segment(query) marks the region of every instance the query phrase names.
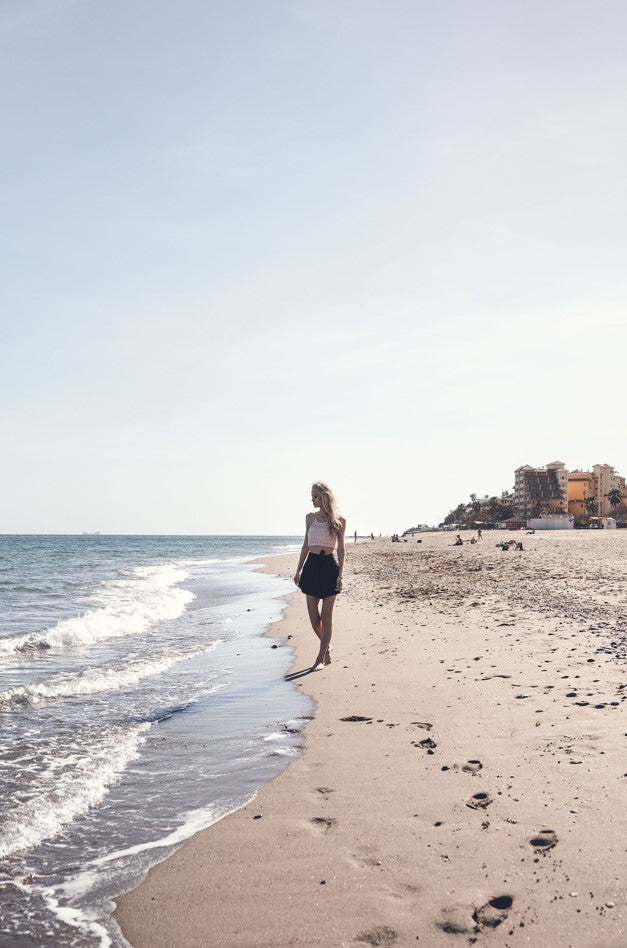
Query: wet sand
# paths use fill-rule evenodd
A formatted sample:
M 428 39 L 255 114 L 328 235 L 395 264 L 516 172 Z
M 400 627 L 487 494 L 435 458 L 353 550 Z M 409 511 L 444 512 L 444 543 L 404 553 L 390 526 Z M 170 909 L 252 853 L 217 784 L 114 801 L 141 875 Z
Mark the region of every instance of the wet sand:
M 150 873 L 137 889 L 119 899 L 116 916 L 130 943 L 140 948 L 207 946 L 322 946 L 487 944 L 610 948 L 627 945 L 627 773 L 625 700 L 627 696 L 627 531 L 587 532 L 516 534 L 525 543 L 523 552 L 503 552 L 495 545 L 504 535 L 487 532 L 475 546 L 452 547 L 452 535 L 428 534 L 396 545 L 384 540 L 348 546 L 344 591 L 336 606 L 333 664 L 325 670 L 293 679 L 317 701 L 316 717 L 305 727 L 305 754 L 258 794 L 254 802 L 192 838 Z M 304 671 L 316 655 L 316 641 L 305 620 L 304 596 L 296 591 L 283 620 L 271 632 L 295 648 L 294 672 Z M 292 574 L 296 556 L 272 560 L 271 570 Z

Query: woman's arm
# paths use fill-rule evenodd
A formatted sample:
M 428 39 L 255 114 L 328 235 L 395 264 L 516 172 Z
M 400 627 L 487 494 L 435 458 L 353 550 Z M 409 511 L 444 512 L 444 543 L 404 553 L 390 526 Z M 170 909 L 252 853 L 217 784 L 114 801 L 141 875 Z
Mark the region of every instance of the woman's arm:
M 294 576 L 294 583 L 299 586 L 301 572 L 308 553 L 308 532 L 310 524 L 310 520 L 313 514 L 306 514 L 306 525 L 304 541 L 301 550 L 298 564 L 296 572 Z
M 339 570 L 336 588 L 338 592 L 342 590 L 342 577 L 345 553 L 345 543 L 344 541 L 346 525 L 346 521 L 344 518 L 340 518 L 340 531 L 338 537 L 338 556 Z

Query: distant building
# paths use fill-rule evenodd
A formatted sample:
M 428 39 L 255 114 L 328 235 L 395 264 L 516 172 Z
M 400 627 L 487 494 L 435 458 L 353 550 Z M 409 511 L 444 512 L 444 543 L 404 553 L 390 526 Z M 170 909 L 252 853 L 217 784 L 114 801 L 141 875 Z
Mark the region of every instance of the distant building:
M 541 468 L 534 468 L 528 465 L 522 466 L 515 470 L 514 503 L 517 515 L 522 518 L 562 515 L 568 515 L 568 473 L 563 462 L 554 461 Z
M 530 529 L 539 530 L 551 530 L 574 529 L 574 517 L 571 515 L 562 515 L 548 516 L 544 515 L 537 518 L 528 518 L 527 525 Z
M 614 515 L 615 510 L 607 496 L 611 491 L 618 490 L 622 498 L 621 506 L 627 514 L 627 490 L 625 478 L 617 474 L 613 466 L 606 464 L 595 464 L 591 471 L 576 470 L 568 473 L 568 512 L 576 517 L 593 515 L 597 517 L 605 517 Z M 596 506 L 589 502 L 592 498 L 596 501 Z
M 502 491 L 500 496 L 496 496 L 497 501 L 504 506 L 514 506 L 514 494 L 507 491 Z M 495 499 L 495 495 L 490 495 L 486 494 L 482 498 L 478 498 L 479 505 L 483 508 L 491 504 L 494 499 Z
M 497 527 L 501 529 L 516 530 L 524 528 L 527 526 L 527 522 L 526 518 L 513 517 L 505 520 L 498 524 L 497 523 Z
M 593 473 L 579 470 L 568 472 L 568 483 L 567 487 L 568 505 L 568 513 L 576 517 L 581 517 L 587 515 L 591 512 L 586 508 L 586 502 L 592 498 L 596 498 L 596 480 Z
M 621 506 L 627 507 L 627 491 L 625 478 L 617 474 L 614 467 L 608 464 L 594 464 L 592 470 L 596 479 L 596 494 L 598 502 L 598 515 L 604 517 L 612 515 L 614 511 L 607 497 L 608 493 L 613 490 L 618 490 L 622 498 L 622 502 Z

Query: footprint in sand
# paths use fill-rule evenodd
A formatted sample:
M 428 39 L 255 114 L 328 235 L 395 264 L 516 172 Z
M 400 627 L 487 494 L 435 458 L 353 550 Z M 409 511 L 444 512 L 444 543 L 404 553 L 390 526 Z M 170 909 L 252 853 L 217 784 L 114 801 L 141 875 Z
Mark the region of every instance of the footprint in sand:
M 490 899 L 487 903 L 476 910 L 473 917 L 480 928 L 496 928 L 506 919 L 513 904 L 513 898 L 507 894 Z
M 462 767 L 462 771 L 475 775 L 482 769 L 483 765 L 479 760 L 468 760 Z
M 345 858 L 350 865 L 356 868 L 365 868 L 369 869 L 382 867 L 382 861 L 370 852 L 365 851 L 361 854 L 347 855 Z
M 436 742 L 429 738 L 423 740 L 418 742 L 411 742 L 414 747 L 426 750 L 428 754 L 433 754 L 434 750 L 437 746 Z
M 473 917 L 474 913 L 473 906 L 460 904 L 456 904 L 442 910 L 443 920 L 438 923 L 438 927 L 444 932 L 452 934 L 470 934 L 475 933 L 479 930 L 476 922 Z
M 453 905 L 443 910 L 443 920 L 438 923 L 440 929 L 447 933 L 454 934 L 476 934 L 486 928 L 496 928 L 506 919 L 513 904 L 513 896 L 503 895 L 491 899 L 479 908 L 466 904 L 459 904 Z M 471 938 L 471 942 L 477 940 Z
M 330 794 L 334 792 L 334 790 L 330 788 L 326 787 L 317 787 L 316 790 L 318 793 L 322 795 L 325 800 L 328 799 Z
M 410 724 L 429 731 L 431 730 L 433 726 L 431 723 L 427 722 L 412 721 Z
M 373 718 L 364 716 L 356 715 L 350 715 L 339 719 L 343 722 L 372 722 Z
M 536 852 L 545 852 L 557 845 L 558 838 L 554 830 L 548 829 L 543 829 L 535 836 L 530 839 L 530 845 L 534 848 Z
M 333 818 L 316 817 L 311 819 L 311 823 L 318 828 L 322 830 L 326 833 L 331 829 L 337 824 L 337 820 Z
M 478 792 L 471 797 L 466 803 L 466 806 L 475 809 L 485 809 L 494 801 L 488 792 Z
M 395 930 L 388 926 L 381 926 L 361 933 L 355 937 L 357 942 L 365 943 L 372 946 L 387 946 L 395 944 L 398 938 L 398 934 Z

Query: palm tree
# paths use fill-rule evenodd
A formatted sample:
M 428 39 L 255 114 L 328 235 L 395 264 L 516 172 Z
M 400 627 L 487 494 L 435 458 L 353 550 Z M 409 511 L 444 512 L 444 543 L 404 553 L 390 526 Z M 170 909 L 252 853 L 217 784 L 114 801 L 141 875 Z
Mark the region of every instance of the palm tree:
M 585 498 L 584 499 L 584 507 L 586 511 L 589 516 L 595 516 L 598 511 L 598 502 L 596 496 L 590 496 Z
M 495 496 L 490 497 L 486 506 L 487 517 L 489 521 L 496 521 L 499 517 L 502 505 L 498 498 Z
M 454 509 L 453 513 L 455 518 L 454 522 L 461 523 L 465 522 L 467 511 L 467 506 L 465 503 L 461 503 Z
M 621 491 L 617 488 L 613 488 L 605 495 L 609 502 L 615 515 L 618 508 L 622 502 L 622 495 Z
M 463 522 L 466 514 L 466 504 L 463 503 L 458 505 L 455 509 L 451 510 L 445 518 L 443 522 L 445 525 L 449 525 Z

